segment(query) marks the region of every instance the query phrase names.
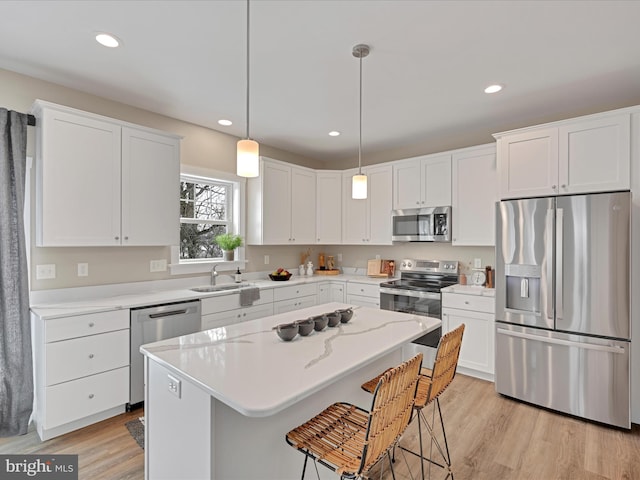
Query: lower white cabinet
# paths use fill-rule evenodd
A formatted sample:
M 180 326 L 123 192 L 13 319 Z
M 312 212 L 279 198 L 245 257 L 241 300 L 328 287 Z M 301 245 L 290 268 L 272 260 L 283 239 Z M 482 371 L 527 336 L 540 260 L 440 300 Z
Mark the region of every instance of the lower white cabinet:
M 345 282 L 339 281 L 333 281 L 329 282 L 322 282 L 318 283 L 317 302 L 319 304 L 327 303 L 332 302 L 339 302 L 344 303 L 345 299 Z
M 73 316 L 45 320 L 32 313 L 32 339 L 34 355 L 34 368 L 35 400 L 34 420 L 40 439 L 45 440 L 100 421 L 123 412 L 129 399 L 129 309 Z
M 465 374 L 492 381 L 494 377 L 494 338 L 495 300 L 493 296 L 458 293 L 442 292 L 442 310 L 443 334 L 454 329 L 464 322 L 465 330 L 458 363 L 459 371 Z
M 274 289 L 274 314 L 284 313 L 312 306 L 317 304 L 317 286 L 314 282 L 309 284 L 293 285 Z
M 240 306 L 240 294 L 236 294 L 208 297 L 201 299 L 201 330 L 208 330 L 268 316 L 273 315 L 273 290 L 268 289 L 260 290 L 260 299 L 256 300 L 251 306 Z
M 375 308 L 380 308 L 380 295 L 379 291 L 380 289 L 378 284 L 362 283 L 349 281 L 347 284 L 347 303 L 360 306 Z

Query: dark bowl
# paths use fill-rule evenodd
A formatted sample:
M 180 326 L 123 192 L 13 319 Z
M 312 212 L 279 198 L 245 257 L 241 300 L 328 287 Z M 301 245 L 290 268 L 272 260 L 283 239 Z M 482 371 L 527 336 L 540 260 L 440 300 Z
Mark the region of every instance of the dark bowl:
M 321 331 L 326 327 L 328 323 L 328 319 L 326 315 L 322 314 L 322 315 L 313 316 L 308 318 L 312 319 L 315 323 L 314 329 L 317 331 Z
M 281 324 L 274 327 L 278 335 L 282 340 L 286 341 L 290 341 L 294 339 L 299 331 L 299 326 L 295 323 L 290 323 L 288 324 Z
M 290 279 L 292 275 L 290 272 L 288 275 L 275 275 L 269 274 L 269 278 L 273 281 L 286 281 Z
M 315 325 L 315 321 L 311 318 L 307 318 L 309 319 L 295 321 L 299 328 L 298 333 L 302 336 L 306 336 L 310 334 L 314 329 Z
M 331 312 L 329 313 L 325 313 L 328 319 L 328 326 L 331 327 L 336 327 L 341 321 L 341 314 L 338 312 Z
M 342 323 L 346 323 L 352 318 L 353 314 L 353 309 L 351 308 L 345 308 L 347 309 L 342 309 L 336 310 L 336 313 L 340 313 L 341 315 L 341 321 Z

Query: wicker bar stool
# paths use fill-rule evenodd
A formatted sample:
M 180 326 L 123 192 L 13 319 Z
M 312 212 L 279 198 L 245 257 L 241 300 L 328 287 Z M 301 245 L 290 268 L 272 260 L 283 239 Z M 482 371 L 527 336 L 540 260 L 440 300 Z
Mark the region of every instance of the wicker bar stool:
M 307 463 L 310 458 L 334 471 L 342 478 L 365 478 L 372 467 L 387 454 L 394 478 L 393 467 L 389 453 L 409 423 L 412 414 L 420 369 L 422 361 L 422 353 L 384 373 L 373 390 L 372 406 L 370 412 L 348 403 L 335 403 L 310 420 L 287 433 L 286 438 L 287 443 L 305 455 L 301 479 L 304 479 Z
M 423 368 L 420 374 L 414 407 L 415 414 L 412 418 L 418 417 L 418 432 L 420 448 L 419 454 L 400 446 L 405 451 L 420 457 L 422 480 L 425 478 L 424 464 L 425 460 L 439 467 L 447 470 L 446 478 L 454 478 L 444 424 L 439 400 L 439 396 L 444 392 L 455 376 L 465 325 L 461 325 L 440 338 L 434 364 L 431 370 Z M 423 451 L 422 432 L 422 425 L 424 425 L 429 433 L 432 443 L 442 457 L 444 465 L 429 458 L 425 458 Z M 437 409 L 444 441 L 444 450 L 435 435 L 433 422 L 429 423 L 424 413 L 424 407 L 433 403 L 433 418 Z M 366 392 L 372 392 L 379 376 L 361 385 Z

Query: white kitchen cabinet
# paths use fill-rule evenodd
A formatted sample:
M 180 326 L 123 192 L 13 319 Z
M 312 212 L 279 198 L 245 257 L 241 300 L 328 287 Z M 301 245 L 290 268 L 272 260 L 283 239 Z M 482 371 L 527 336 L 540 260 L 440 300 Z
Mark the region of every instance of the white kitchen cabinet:
M 491 296 L 459 293 L 442 292 L 442 312 L 443 334 L 456 328 L 461 324 L 465 323 L 465 330 L 458 365 L 459 371 L 466 374 L 492 381 L 494 376 L 494 331 L 495 309 L 495 298 Z
M 380 300 L 379 285 L 377 284 L 349 281 L 347 284 L 347 303 L 349 304 L 374 308 L 380 308 Z
M 260 176 L 248 180 L 247 243 L 256 245 L 301 244 L 316 244 L 316 174 L 314 170 L 263 157 L 260 158 Z
M 630 113 L 608 112 L 545 125 L 495 134 L 498 147 L 498 166 L 501 198 L 516 198 L 584 193 L 618 190 L 628 190 L 630 186 Z
M 44 320 L 32 313 L 32 341 L 34 356 L 34 372 L 35 398 L 34 422 L 40 438 L 46 440 L 100 421 L 124 412 L 126 404 L 129 400 L 129 309 Z
M 490 144 L 456 151 L 452 156 L 452 245 L 461 246 L 495 246 L 495 204 L 498 199 L 498 185 L 496 157 L 496 149 L 494 144 Z
M 366 167 L 361 170 L 367 175 L 367 199 L 361 200 L 354 200 L 351 195 L 352 177 L 357 170 L 353 169 L 343 172 L 343 211 L 342 220 L 343 244 L 390 245 L 392 233 L 391 213 L 392 209 L 392 166 L 388 164 Z
M 451 205 L 452 197 L 451 182 L 452 168 L 450 154 L 437 154 L 417 157 L 409 159 L 393 162 L 393 209 L 406 209 L 445 206 Z
M 314 283 L 309 283 L 277 288 L 274 289 L 274 301 L 273 306 L 274 314 L 284 313 L 312 306 L 317 304 L 317 285 Z
M 345 299 L 345 282 L 339 281 L 318 282 L 317 304 L 320 304 L 332 302 L 337 302 L 344 303 Z
M 342 240 L 342 171 L 316 171 L 316 243 L 325 245 L 330 244 L 340 244 Z
M 242 322 L 273 315 L 273 289 L 261 289 L 260 294 L 260 299 L 256 300 L 251 306 L 241 306 L 239 293 L 207 297 L 201 299 L 201 329 L 206 330 L 220 327 Z
M 177 245 L 179 238 L 179 191 L 180 137 L 113 119 L 38 100 L 32 109 L 38 120 L 36 130 L 36 245 L 41 246 L 108 246 Z

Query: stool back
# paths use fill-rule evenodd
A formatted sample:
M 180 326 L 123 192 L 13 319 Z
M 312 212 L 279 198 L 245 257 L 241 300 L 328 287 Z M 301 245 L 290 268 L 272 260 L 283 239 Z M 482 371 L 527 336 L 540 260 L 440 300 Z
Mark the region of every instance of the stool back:
M 441 337 L 438 347 L 427 394 L 424 405 L 428 404 L 442 393 L 452 381 L 456 372 L 465 324 L 461 324 L 460 326 Z

